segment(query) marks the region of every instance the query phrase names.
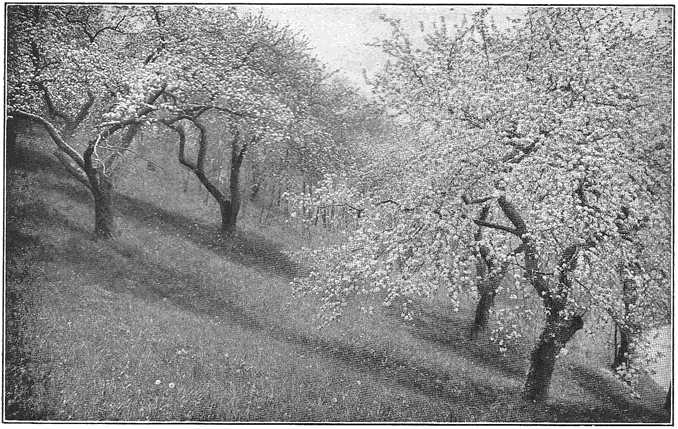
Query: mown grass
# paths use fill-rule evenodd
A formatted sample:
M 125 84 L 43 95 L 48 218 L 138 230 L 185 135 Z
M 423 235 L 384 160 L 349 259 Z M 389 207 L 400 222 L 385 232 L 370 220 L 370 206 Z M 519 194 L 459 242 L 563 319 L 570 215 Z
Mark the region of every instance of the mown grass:
M 373 317 L 350 311 L 342 321 L 323 330 L 315 329 L 313 303 L 292 296 L 288 281 L 301 269 L 286 257 L 285 251 L 303 243 L 295 231 L 279 226 L 262 226 L 245 213 L 238 235 L 225 241 L 216 232 L 216 212 L 199 210 L 168 190 L 164 197 L 143 198 L 142 188 L 130 189 L 117 197 L 119 236 L 108 242 L 92 241 L 90 196 L 51 160 L 37 151 L 23 151 L 10 157 L 7 185 L 6 268 L 5 420 L 242 421 L 354 421 L 395 422 L 454 421 L 485 422 L 496 421 L 661 422 L 670 419 L 661 409 L 664 392 L 647 380 L 641 399 L 632 399 L 627 389 L 597 363 L 573 355 L 559 361 L 548 402 L 540 404 L 525 403 L 519 398 L 530 346 L 527 342 L 503 355 L 485 339 L 467 340 L 471 309 L 452 314 L 442 301 L 420 302 L 418 317 L 410 323 L 381 308 Z

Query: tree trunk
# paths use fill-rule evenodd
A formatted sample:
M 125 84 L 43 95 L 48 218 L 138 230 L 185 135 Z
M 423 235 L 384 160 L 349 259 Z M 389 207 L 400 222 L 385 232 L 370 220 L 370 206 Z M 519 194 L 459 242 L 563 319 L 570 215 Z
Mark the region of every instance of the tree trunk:
M 542 401 L 546 399 L 557 355 L 577 331 L 583 327 L 583 319 L 577 315 L 567 320 L 559 315 L 559 311 L 551 310 L 537 344 L 531 355 L 530 367 L 527 376 L 524 391 L 524 396 L 527 400 L 538 401 Z
M 640 266 L 630 262 L 623 265 L 620 270 L 623 280 L 622 287 L 622 299 L 624 306 L 624 312 L 623 316 L 625 320 L 624 326 L 618 325 L 620 338 L 619 345 L 615 352 L 613 367 L 615 369 L 622 365 L 630 365 L 630 347 L 634 336 L 639 335 L 639 328 L 636 324 L 632 322 L 632 309 L 636 304 L 638 296 L 636 283 L 633 276 L 641 271 Z
M 475 316 L 471 332 L 471 338 L 477 338 L 480 332 L 483 332 L 487 328 L 490 310 L 494 304 L 494 300 L 496 295 L 496 288 L 499 282 L 492 278 L 480 280 L 481 284 L 479 285 L 478 290 L 480 297 L 476 307 Z
M 221 232 L 227 234 L 231 234 L 235 231 L 236 227 L 235 220 L 232 215 L 232 206 L 230 201 L 226 200 L 220 202 L 221 224 Z
M 664 409 L 668 411 L 672 410 L 671 409 L 672 398 L 671 397 L 671 386 L 670 386 L 668 391 L 666 397 L 664 405 Z
M 481 245 L 475 253 L 476 261 L 477 290 L 479 295 L 479 299 L 476 309 L 474 321 L 471 329 L 470 336 L 472 339 L 477 338 L 479 334 L 487 328 L 490 310 L 494 304 L 497 289 L 508 267 L 508 264 L 503 264 L 499 272 L 494 272 L 495 264 L 493 259 L 490 255 L 490 251 L 487 246 Z M 484 221 L 488 218 L 490 207 L 486 204 L 479 213 L 478 220 Z M 474 235 L 475 242 L 480 243 L 482 239 L 482 227 Z
M 229 190 L 230 188 L 230 201 L 222 203 L 220 203 L 222 222 L 221 231 L 228 234 L 233 234 L 236 230 L 236 225 L 241 203 L 239 184 L 240 163 L 236 162 L 231 164 Z
M 97 238 L 106 239 L 113 237 L 115 233 L 115 227 L 113 205 L 112 198 L 113 190 L 113 186 L 110 179 L 99 173 L 98 184 L 92 184 L 92 194 L 94 199 L 95 217 L 95 229 L 94 233 Z
M 628 366 L 630 358 L 630 352 L 629 348 L 631 341 L 631 336 L 627 329 L 621 326 L 616 325 L 616 329 L 618 329 L 619 335 L 619 344 L 615 352 L 615 355 L 613 363 L 613 369 L 619 368 L 620 366 L 624 365 Z

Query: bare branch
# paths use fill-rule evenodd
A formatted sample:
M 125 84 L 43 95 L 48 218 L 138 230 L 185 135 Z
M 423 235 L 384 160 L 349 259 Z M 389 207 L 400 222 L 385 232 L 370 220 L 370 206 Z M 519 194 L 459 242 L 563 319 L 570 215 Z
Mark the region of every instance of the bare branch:
M 462 195 L 462 200 L 465 204 L 469 205 L 474 204 L 481 204 L 491 200 L 496 197 L 489 196 L 475 199 L 471 200 L 467 195 Z
M 47 120 L 40 116 L 20 110 L 16 110 L 8 112 L 8 116 L 12 117 L 12 116 L 25 118 L 40 123 L 45 128 L 56 145 L 74 161 L 79 167 L 84 169 L 85 165 L 83 158 L 75 149 L 68 145 L 55 127 Z
M 75 178 L 89 189 L 91 190 L 91 186 L 87 177 L 83 170 L 74 165 L 71 158 L 67 157 L 63 152 L 59 151 L 54 151 L 53 153 L 59 160 L 69 173 Z
M 95 100 L 95 97 L 91 90 L 87 89 L 87 100 L 81 107 L 78 113 L 74 119 L 67 124 L 67 129 L 69 133 L 73 133 L 73 132 L 87 116 Z
M 503 231 L 508 232 L 515 235 L 519 235 L 516 229 L 506 226 L 489 222 L 484 221 L 476 219 L 474 222 L 477 225 L 483 227 L 487 227 L 489 228 Z
M 178 154 L 178 159 L 181 164 L 187 167 L 192 170 L 196 170 L 197 166 L 188 161 L 185 156 L 185 148 L 186 136 L 185 131 L 182 125 L 179 124 L 175 126 L 173 125 L 167 125 L 171 128 L 177 133 L 179 137 Z
M 50 93 L 46 85 L 42 81 L 35 84 L 42 93 L 42 97 L 48 112 L 50 116 L 54 118 L 58 118 L 62 120 L 67 124 L 72 122 L 68 115 L 64 112 L 58 109 L 54 103 Z

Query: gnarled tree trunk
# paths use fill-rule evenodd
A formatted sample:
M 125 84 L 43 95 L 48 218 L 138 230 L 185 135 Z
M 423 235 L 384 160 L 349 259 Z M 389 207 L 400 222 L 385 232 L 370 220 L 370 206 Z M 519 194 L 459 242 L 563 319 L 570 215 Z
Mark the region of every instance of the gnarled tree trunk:
M 470 334 L 471 338 L 477 338 L 479 334 L 485 330 L 488 324 L 490 311 L 494 304 L 494 300 L 499 286 L 507 271 L 508 267 L 508 263 L 504 263 L 500 266 L 497 266 L 496 262 L 490 255 L 490 250 L 485 245 L 479 245 L 476 255 L 476 265 L 477 287 L 479 298 L 476 308 L 474 320 Z M 486 205 L 482 209 L 479 215 L 478 220 L 482 222 L 486 221 L 489 214 L 490 207 Z M 482 238 L 482 228 L 479 228 L 474 237 L 478 244 Z
M 231 160 L 229 189 L 230 193 L 229 198 L 208 178 L 205 169 L 205 163 L 208 146 L 207 128 L 197 120 L 198 115 L 188 118 L 182 116 L 174 120 L 165 121 L 165 124 L 178 133 L 179 139 L 178 159 L 181 164 L 189 168 L 195 175 L 208 192 L 220 206 L 221 224 L 220 231 L 225 234 L 233 234 L 236 230 L 236 225 L 241 203 L 240 186 L 240 169 L 249 144 L 254 142 L 254 138 L 244 142 L 240 142 L 240 133 L 236 126 L 232 127 L 233 134 L 231 142 Z M 195 163 L 187 159 L 185 154 L 186 138 L 185 130 L 180 124 L 174 125 L 179 119 L 189 119 L 199 130 L 198 150 L 197 159 Z
M 544 400 L 547 396 L 549 387 L 555 365 L 557 355 L 577 331 L 583 327 L 583 321 L 581 317 L 577 316 L 566 319 L 557 312 L 551 312 L 547 318 L 546 324 L 540 336 L 536 346 L 531 354 L 530 365 L 525 384 L 524 391 L 524 397 L 529 400 Z
M 88 180 L 88 185 L 94 201 L 95 220 L 94 225 L 94 233 L 96 238 L 107 239 L 112 237 L 115 233 L 115 226 L 112 200 L 113 186 L 111 179 L 106 174 L 102 164 L 92 157 L 96 149 L 97 141 L 92 141 L 83 154 L 84 167 L 83 168 Z
M 541 298 L 547 314 L 545 326 L 531 355 L 530 365 L 523 392 L 525 399 L 541 401 L 546 399 L 557 355 L 577 331 L 583 327 L 583 320 L 581 316 L 571 314 L 567 308 L 567 298 L 572 286 L 569 276 L 575 269 L 577 265 L 577 256 L 582 247 L 590 247 L 592 243 L 570 245 L 561 253 L 558 263 L 560 270 L 556 285 L 552 288 L 539 266 L 537 246 L 535 242 L 528 232 L 526 224 L 518 211 L 503 195 L 497 201 L 504 214 L 510 221 L 514 229 L 501 225 L 480 221 L 476 224 L 510 232 L 523 241 L 519 249 L 523 252 L 525 263 L 525 276 L 529 280 L 535 291 Z

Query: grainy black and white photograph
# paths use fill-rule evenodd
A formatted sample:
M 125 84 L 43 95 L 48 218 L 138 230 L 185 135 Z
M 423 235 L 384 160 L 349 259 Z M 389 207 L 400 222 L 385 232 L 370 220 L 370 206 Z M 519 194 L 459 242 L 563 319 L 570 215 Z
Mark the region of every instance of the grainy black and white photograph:
M 673 424 L 673 209 L 674 5 L 571 6 L 466 4 L 187 4 L 5 3 L 3 422 L 314 423 L 430 424 L 481 423 Z

